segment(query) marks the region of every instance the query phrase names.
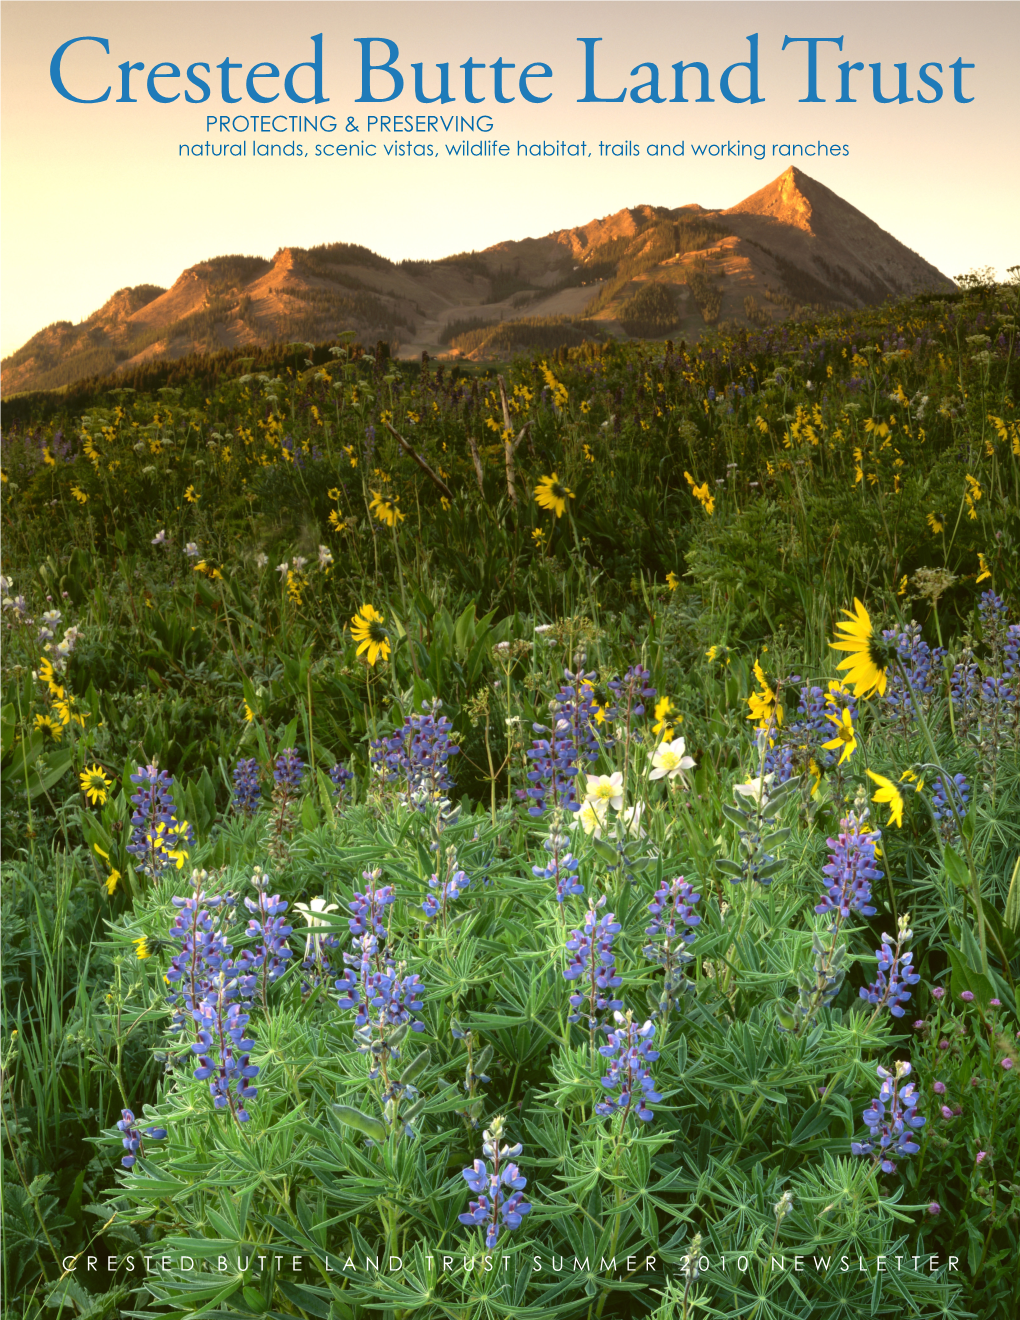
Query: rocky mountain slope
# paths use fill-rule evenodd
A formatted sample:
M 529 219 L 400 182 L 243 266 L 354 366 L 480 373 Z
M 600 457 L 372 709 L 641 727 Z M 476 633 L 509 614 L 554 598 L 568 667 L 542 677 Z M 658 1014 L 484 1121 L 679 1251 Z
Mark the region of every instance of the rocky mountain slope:
M 822 184 L 792 166 L 769 185 L 729 209 L 709 211 L 694 203 L 673 209 L 643 205 L 542 237 L 511 241 L 436 261 L 391 261 L 360 246 L 336 242 L 309 249 L 283 248 L 271 259 L 225 255 L 186 269 L 169 290 L 147 284 L 120 290 L 84 322 L 50 324 L 2 363 L 2 393 L 56 388 L 86 376 L 109 373 L 156 359 L 241 345 L 327 340 L 350 328 L 367 342 L 382 338 L 401 356 L 417 356 L 423 350 L 475 357 L 498 356 L 530 343 L 607 335 L 698 337 L 706 325 L 765 326 L 806 306 L 853 307 L 922 289 L 949 291 L 955 286 L 944 275 Z

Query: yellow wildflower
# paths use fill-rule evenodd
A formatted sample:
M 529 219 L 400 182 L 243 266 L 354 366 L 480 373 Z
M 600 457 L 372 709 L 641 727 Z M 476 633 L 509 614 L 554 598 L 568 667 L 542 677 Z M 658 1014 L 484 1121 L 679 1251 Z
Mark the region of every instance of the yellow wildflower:
M 555 512 L 557 518 L 561 518 L 566 508 L 566 500 L 575 498 L 572 491 L 560 481 L 555 470 L 551 475 L 542 477 L 533 493 L 537 502 L 541 508 Z
M 890 810 L 889 823 L 901 828 L 904 803 L 896 785 L 886 778 L 877 774 L 869 769 L 866 774 L 879 786 L 871 801 L 889 805 Z
M 370 604 L 365 603 L 351 621 L 352 638 L 359 644 L 355 655 L 366 654 L 367 662 L 370 666 L 374 666 L 379 658 L 387 661 L 391 651 L 388 632 L 384 628 L 384 617 Z

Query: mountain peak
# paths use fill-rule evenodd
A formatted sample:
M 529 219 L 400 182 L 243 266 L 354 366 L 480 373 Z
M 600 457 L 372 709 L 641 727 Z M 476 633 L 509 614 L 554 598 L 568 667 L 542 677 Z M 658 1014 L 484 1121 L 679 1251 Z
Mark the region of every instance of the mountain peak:
M 767 216 L 783 224 L 791 225 L 807 232 L 812 233 L 813 201 L 822 194 L 843 206 L 847 204 L 794 166 L 790 167 L 764 187 L 733 207 L 721 212 L 722 215 L 752 214 Z

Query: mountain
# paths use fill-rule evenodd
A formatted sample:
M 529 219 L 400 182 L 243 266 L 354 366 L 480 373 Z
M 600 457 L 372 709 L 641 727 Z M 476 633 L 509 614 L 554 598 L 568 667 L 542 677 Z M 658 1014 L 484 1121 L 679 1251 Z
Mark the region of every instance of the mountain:
M 920 290 L 949 291 L 956 287 L 944 275 L 826 187 L 792 166 L 769 185 L 729 209 L 710 211 L 694 203 L 672 209 L 643 205 L 536 239 L 515 240 L 434 261 L 391 261 L 361 246 L 336 242 L 308 249 L 283 247 L 272 259 L 238 255 L 218 257 L 187 268 L 169 290 L 150 285 L 121 289 L 83 323 L 57 322 L 43 329 L 2 363 L 2 392 L 58 388 L 84 376 L 110 373 L 150 361 L 248 344 L 327 340 L 350 328 L 366 343 L 382 337 L 399 356 L 446 353 L 475 357 L 505 356 L 516 348 L 609 335 L 696 338 L 707 325 L 764 326 L 807 308 L 851 308 Z

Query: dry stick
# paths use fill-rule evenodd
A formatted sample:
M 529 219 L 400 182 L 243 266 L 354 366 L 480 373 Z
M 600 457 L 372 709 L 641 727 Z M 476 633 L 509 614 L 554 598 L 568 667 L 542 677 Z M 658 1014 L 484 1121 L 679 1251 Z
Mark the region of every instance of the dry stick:
M 518 447 L 528 430 L 530 423 L 527 421 L 515 440 L 509 439 L 513 434 L 505 383 L 501 374 L 497 378 L 499 388 L 504 420 L 504 444 L 508 495 L 512 505 L 517 506 L 517 499 L 515 483 L 514 455 Z
M 388 421 L 384 423 L 390 432 L 397 440 L 406 453 L 413 459 L 438 488 L 445 498 L 452 501 L 453 497 L 451 490 L 433 469 L 399 433 L 391 425 Z
M 473 462 L 480 491 L 484 494 L 484 478 L 483 467 L 477 444 L 473 437 L 469 436 L 467 438 L 472 457 Z

